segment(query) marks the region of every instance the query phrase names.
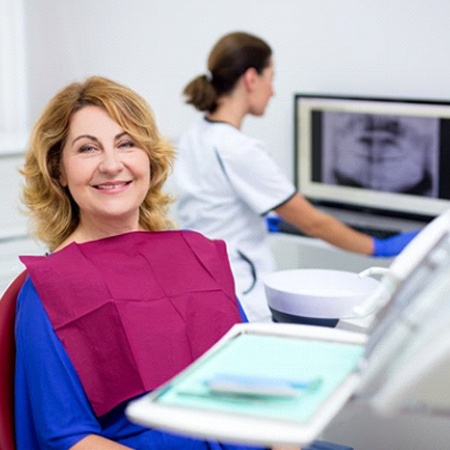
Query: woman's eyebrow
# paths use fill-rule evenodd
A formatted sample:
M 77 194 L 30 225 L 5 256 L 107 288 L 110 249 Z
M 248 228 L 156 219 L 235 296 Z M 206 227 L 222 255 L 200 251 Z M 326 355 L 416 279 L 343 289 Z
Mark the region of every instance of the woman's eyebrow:
M 72 144 L 72 145 L 78 140 L 83 138 L 87 138 L 96 142 L 99 142 L 98 138 L 94 136 L 87 134 L 82 134 L 84 135 L 80 135 L 73 139 Z M 116 141 L 120 139 L 122 137 L 126 135 L 129 135 L 129 133 L 125 131 L 123 131 L 115 136 L 114 139 Z
M 84 135 L 80 135 L 73 139 L 71 144 L 73 145 L 76 141 L 83 138 L 87 138 L 98 142 L 98 139 L 94 136 L 86 134 L 82 134 Z
M 115 136 L 115 140 L 117 141 L 118 140 L 122 137 L 126 135 L 129 136 L 129 133 L 125 131 L 124 131 L 120 133 Z

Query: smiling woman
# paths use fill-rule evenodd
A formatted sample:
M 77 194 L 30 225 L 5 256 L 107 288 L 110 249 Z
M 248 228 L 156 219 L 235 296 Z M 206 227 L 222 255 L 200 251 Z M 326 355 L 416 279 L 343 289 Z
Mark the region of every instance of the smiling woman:
M 50 256 L 21 256 L 29 274 L 17 299 L 15 391 L 15 431 L 18 450 L 45 448 L 98 449 L 116 448 L 210 450 L 243 450 L 249 447 L 197 440 L 135 425 L 127 420 L 124 412 L 127 401 L 152 390 L 180 372 L 212 346 L 235 324 L 243 320 L 223 242 L 210 240 L 195 232 L 171 230 L 165 212 L 169 199 L 162 189 L 174 156 L 173 149 L 159 133 L 151 111 L 144 99 L 129 88 L 102 77 L 92 77 L 81 83 L 70 84 L 53 97 L 34 127 L 22 172 L 25 178 L 23 199 L 36 225 L 37 236 L 51 248 Z

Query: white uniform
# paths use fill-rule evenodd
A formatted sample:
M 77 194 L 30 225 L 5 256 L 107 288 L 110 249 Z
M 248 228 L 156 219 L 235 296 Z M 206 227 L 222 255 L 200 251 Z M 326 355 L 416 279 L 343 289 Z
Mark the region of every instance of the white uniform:
M 202 118 L 180 137 L 177 144 L 178 155 L 175 166 L 174 177 L 178 193 L 177 211 L 180 224 L 183 228 L 194 229 L 213 239 L 221 239 L 226 242 L 230 261 L 236 284 L 236 292 L 247 316 L 250 321 L 271 321 L 271 316 L 264 293 L 263 276 L 275 270 L 275 264 L 268 240 L 268 233 L 264 215 L 288 200 L 296 191 L 294 186 L 276 165 L 269 155 L 265 145 L 260 141 L 245 135 L 238 129 L 229 124 L 220 122 L 212 122 Z

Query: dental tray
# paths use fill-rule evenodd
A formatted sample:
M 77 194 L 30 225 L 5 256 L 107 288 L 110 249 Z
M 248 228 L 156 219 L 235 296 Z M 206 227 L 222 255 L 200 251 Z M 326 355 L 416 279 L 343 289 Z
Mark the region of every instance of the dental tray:
M 366 335 L 336 329 L 288 324 L 238 324 L 233 327 L 225 337 L 185 371 L 160 388 L 130 403 L 127 409 L 129 419 L 143 425 L 206 439 L 268 446 L 283 443 L 305 444 L 311 441 L 339 410 L 351 395 L 359 381 L 358 364 L 364 354 Z

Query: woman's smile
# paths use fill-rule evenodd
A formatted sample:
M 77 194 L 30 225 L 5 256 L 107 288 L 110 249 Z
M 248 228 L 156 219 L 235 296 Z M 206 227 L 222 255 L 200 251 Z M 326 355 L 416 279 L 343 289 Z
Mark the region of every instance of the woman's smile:
M 108 191 L 108 193 L 112 193 L 123 192 L 127 187 L 129 185 L 133 182 L 131 181 L 115 181 L 113 182 L 107 182 L 99 184 L 95 184 L 92 186 L 96 189 L 103 191 Z

